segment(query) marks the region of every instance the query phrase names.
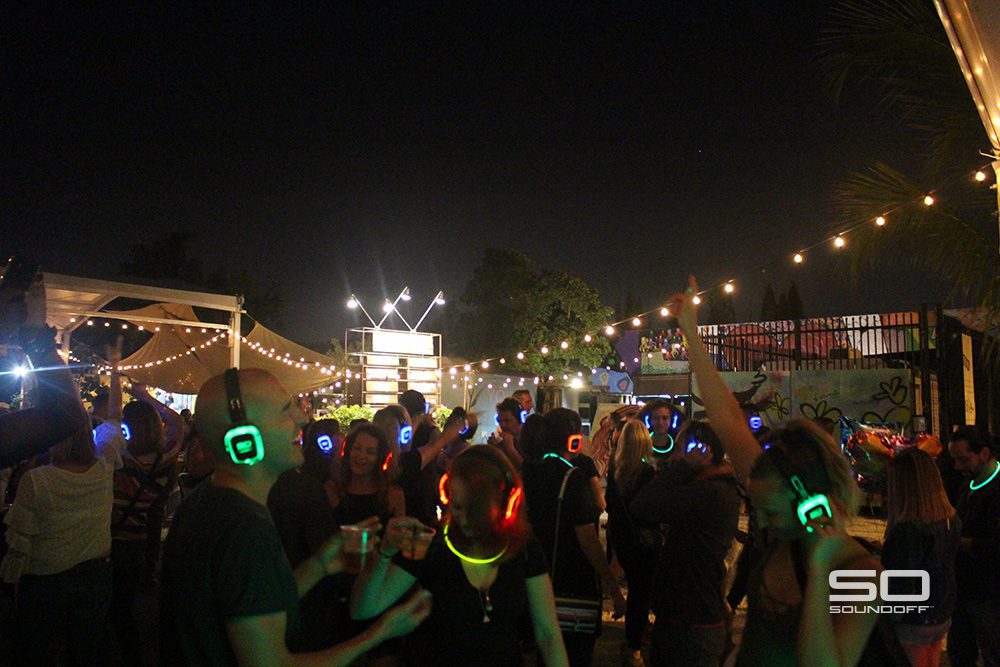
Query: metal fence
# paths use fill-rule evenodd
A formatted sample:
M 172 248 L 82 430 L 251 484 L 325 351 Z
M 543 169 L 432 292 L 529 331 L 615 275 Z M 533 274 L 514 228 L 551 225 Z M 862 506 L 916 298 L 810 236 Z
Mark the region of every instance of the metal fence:
M 935 345 L 934 311 L 924 314 L 914 311 L 883 314 L 702 326 L 699 332 L 718 369 L 722 371 L 827 369 L 909 368 L 920 364 L 922 355 L 926 355 Z

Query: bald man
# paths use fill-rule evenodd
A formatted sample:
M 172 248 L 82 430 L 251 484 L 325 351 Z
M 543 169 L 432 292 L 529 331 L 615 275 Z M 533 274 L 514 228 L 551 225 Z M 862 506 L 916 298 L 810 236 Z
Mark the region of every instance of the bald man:
M 359 636 L 329 649 L 311 653 L 289 653 L 287 642 L 298 629 L 298 600 L 325 576 L 341 571 L 340 540 L 336 535 L 315 554 L 292 571 L 266 507 L 267 493 L 279 474 L 301 463 L 298 435 L 307 418 L 273 375 L 259 370 L 242 370 L 235 374 L 239 391 L 228 393 L 224 374 L 208 379 L 199 392 L 194 420 L 198 434 L 217 460 L 211 480 L 198 486 L 177 509 L 164 549 L 162 588 L 162 664 L 261 665 L 346 665 L 386 639 L 411 632 L 429 613 L 429 596 L 419 595 L 390 611 Z M 232 393 L 239 394 L 247 422 L 257 426 L 264 445 L 263 457 L 254 464 L 238 463 L 224 445 L 226 433 L 235 425 L 230 412 Z

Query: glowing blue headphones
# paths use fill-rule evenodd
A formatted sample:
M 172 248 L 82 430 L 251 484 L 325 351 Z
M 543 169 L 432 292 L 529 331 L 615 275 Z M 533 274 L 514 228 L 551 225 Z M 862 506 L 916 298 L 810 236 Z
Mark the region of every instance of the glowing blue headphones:
M 762 418 L 758 415 L 753 415 L 749 417 L 748 421 L 750 429 L 755 431 L 759 430 L 762 426 L 763 422 Z
M 662 455 L 670 453 L 673 450 L 675 443 L 673 436 L 669 433 L 667 435 L 667 440 L 668 446 L 664 449 L 657 448 L 654 444 L 653 449 L 654 453 Z M 644 417 L 644 423 L 651 436 L 653 435 L 653 430 L 650 419 L 650 415 L 646 414 Z M 676 428 L 676 424 L 679 417 L 678 413 L 674 410 L 673 415 L 672 428 Z
M 121 422 L 120 426 L 123 436 L 125 440 L 130 442 L 132 438 L 130 427 L 125 422 Z M 96 429 L 95 434 L 96 436 Z
M 404 423 L 399 424 L 398 441 L 400 445 L 407 445 L 411 442 L 413 434 L 412 426 Z
M 529 414 L 527 410 L 521 409 L 518 414 L 519 423 L 523 424 L 526 423 L 527 418 Z M 499 420 L 499 416 L 497 413 L 494 417 L 495 425 L 500 427 Z
M 318 437 L 316 441 L 319 449 L 325 453 L 330 453 L 334 446 L 333 440 L 329 435 L 323 434 Z
M 697 449 L 700 453 L 704 454 L 709 452 L 709 447 L 704 443 L 696 440 L 692 440 L 688 443 L 686 451 L 689 453 Z

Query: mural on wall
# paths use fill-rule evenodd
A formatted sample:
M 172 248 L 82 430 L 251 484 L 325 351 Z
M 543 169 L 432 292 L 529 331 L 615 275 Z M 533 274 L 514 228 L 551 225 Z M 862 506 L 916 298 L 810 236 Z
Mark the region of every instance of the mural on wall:
M 631 394 L 634 390 L 633 382 L 631 378 L 627 373 L 616 371 L 611 371 L 604 369 L 600 369 L 592 374 L 592 385 L 596 387 L 608 387 L 611 394 Z
M 818 370 L 755 372 L 726 372 L 721 374 L 724 381 L 747 412 L 761 415 L 765 424 L 771 428 L 791 418 L 828 419 L 835 422 L 843 417 L 870 423 L 908 425 L 913 415 L 913 400 L 910 372 L 905 369 L 852 369 L 848 370 Z M 693 379 L 692 389 L 696 417 L 705 415 L 697 384 Z
M 740 404 L 747 412 L 761 416 L 766 426 L 773 428 L 789 418 L 791 399 L 791 379 L 788 371 L 777 371 L 765 372 L 725 372 L 721 374 L 725 383 Z M 693 417 L 704 418 L 705 414 L 696 380 L 692 376 L 692 399 L 694 404 Z
M 665 329 L 657 331 L 649 331 L 640 336 L 638 350 L 642 375 L 659 375 L 688 373 L 689 367 L 686 347 L 683 343 L 683 335 L 679 329 Z

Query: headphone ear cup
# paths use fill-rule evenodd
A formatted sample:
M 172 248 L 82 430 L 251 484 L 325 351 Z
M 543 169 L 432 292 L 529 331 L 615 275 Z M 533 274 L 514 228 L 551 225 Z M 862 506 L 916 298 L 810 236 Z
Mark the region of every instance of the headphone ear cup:
M 449 476 L 448 472 L 441 476 L 438 485 L 439 495 L 439 499 L 442 505 L 449 505 L 449 498 L 447 488 L 447 483 Z
M 245 465 L 253 465 L 264 459 L 264 445 L 262 436 L 258 428 L 252 424 L 243 424 L 229 429 L 224 436 L 225 447 L 234 463 Z
M 508 499 L 504 519 L 506 521 L 510 521 L 517 516 L 517 513 L 523 497 L 523 490 L 519 487 L 514 487 L 510 493 Z
M 390 450 L 387 455 L 381 468 L 384 473 L 389 470 L 390 463 L 392 459 L 393 455 Z

